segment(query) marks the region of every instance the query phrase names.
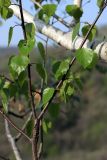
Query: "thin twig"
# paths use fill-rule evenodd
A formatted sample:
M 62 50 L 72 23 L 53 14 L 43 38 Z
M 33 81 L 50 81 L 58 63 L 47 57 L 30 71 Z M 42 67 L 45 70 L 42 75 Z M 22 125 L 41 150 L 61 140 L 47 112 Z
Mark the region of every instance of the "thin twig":
M 27 125 L 30 120 L 31 120 L 32 116 L 32 112 L 31 112 L 28 117 L 28 118 L 24 124 L 21 130 L 24 132 Z M 23 133 L 19 133 L 15 136 L 17 137 L 14 137 L 15 141 L 17 141 L 21 138 L 22 134 Z
M 16 125 L 4 112 L 0 109 L 0 113 L 4 118 L 5 119 L 7 120 L 9 124 L 12 124 L 10 125 L 14 127 L 12 128 L 14 128 L 19 132 L 31 143 L 31 139 L 18 127 Z
M 21 115 L 11 111 L 8 111 L 8 114 L 13 116 L 17 118 L 23 119 L 25 116 L 25 114 Z
M 24 117 L 28 115 L 29 112 L 30 114 L 31 110 L 32 109 L 30 109 L 26 110 L 23 114 L 18 114 L 10 110 L 9 109 L 8 114 L 13 116 L 17 118 L 24 119 Z M 3 108 L 1 105 L 0 108 Z

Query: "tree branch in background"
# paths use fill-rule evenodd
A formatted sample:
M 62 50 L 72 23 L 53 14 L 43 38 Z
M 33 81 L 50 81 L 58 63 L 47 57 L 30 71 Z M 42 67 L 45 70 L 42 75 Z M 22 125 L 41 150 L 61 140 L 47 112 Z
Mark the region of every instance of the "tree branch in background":
M 17 160 L 22 160 L 21 156 L 19 152 L 18 147 L 17 147 L 13 137 L 12 136 L 10 132 L 8 121 L 5 119 L 5 127 L 6 135 L 10 144 L 16 159 Z
M 1 160 L 11 160 L 9 158 L 5 158 L 5 157 L 0 155 Z
M 7 120 L 9 124 L 12 124 L 10 125 L 14 127 L 12 128 L 14 128 L 20 133 L 31 143 L 31 139 L 20 129 L 18 129 L 20 128 L 15 125 L 17 124 L 13 124 L 15 123 L 3 112 L 0 108 L 0 113 L 4 118 L 5 119 Z
M 9 109 L 8 114 L 13 116 L 17 118 L 24 119 L 25 115 L 26 117 L 28 113 L 31 112 L 31 109 L 28 110 L 24 112 L 26 113 L 20 114 L 18 114 L 10 110 Z

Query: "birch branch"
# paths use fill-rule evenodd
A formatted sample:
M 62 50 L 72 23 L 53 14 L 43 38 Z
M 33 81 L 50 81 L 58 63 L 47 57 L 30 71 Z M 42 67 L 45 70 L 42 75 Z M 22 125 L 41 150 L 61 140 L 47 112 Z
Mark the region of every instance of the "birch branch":
M 11 146 L 15 156 L 16 160 L 22 160 L 22 159 L 19 152 L 14 140 L 10 132 L 8 121 L 5 119 L 5 125 L 6 135 Z
M 24 20 L 25 22 L 29 23 L 33 23 L 35 26 L 38 32 L 42 33 L 43 34 L 53 40 L 60 45 L 66 48 L 66 49 L 73 50 L 78 49 L 83 41 L 84 39 L 83 37 L 79 36 L 78 35 L 72 43 L 72 39 L 71 38 L 72 32 L 70 33 L 66 33 L 62 31 L 57 28 L 50 25 L 47 25 L 42 21 L 38 19 L 33 17 L 30 13 L 25 10 L 23 10 Z M 99 57 L 100 58 L 103 60 L 107 61 L 107 43 L 106 41 L 100 42 L 95 41 L 93 44 L 92 46 L 92 43 L 90 44 L 91 43 L 87 40 L 84 45 L 83 47 L 86 48 L 90 48 L 91 44 L 93 50 L 95 50 Z M 19 7 L 15 5 L 11 5 L 10 7 L 13 11 L 15 16 L 19 18 L 20 20 L 21 16 L 20 18 L 20 12 Z M 76 1 L 75 2 L 76 4 Z
M 82 0 L 74 0 L 74 5 L 78 5 L 76 6 L 80 7 L 82 6 Z

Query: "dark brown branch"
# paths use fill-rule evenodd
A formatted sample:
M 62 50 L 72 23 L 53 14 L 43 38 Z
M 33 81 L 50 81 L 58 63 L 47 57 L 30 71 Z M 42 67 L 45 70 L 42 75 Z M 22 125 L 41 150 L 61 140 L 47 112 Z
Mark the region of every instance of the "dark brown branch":
M 29 94 L 31 102 L 32 111 L 34 119 L 35 121 L 36 119 L 36 112 L 35 108 L 34 99 L 32 92 L 32 88 L 31 77 L 31 66 L 29 63 L 27 68 L 28 76 L 28 84 Z M 24 38 L 27 42 L 26 30 L 25 29 L 24 19 L 22 5 L 22 0 L 19 0 L 20 10 L 21 17 L 22 27 Z M 34 132 L 33 137 L 32 144 L 32 148 L 33 160 L 37 160 L 37 153 L 36 155 L 37 151 L 36 149 L 35 151 L 35 147 L 37 149 L 35 145 L 36 143 L 36 139 L 35 135 L 36 133 L 34 133 L 35 132 L 36 132 L 34 127 L 33 132 L 33 134 Z
M 32 110 L 34 118 L 36 119 L 36 114 L 34 101 L 32 93 L 31 80 L 31 75 L 30 64 L 28 64 L 28 82 L 29 94 L 31 102 Z M 24 38 L 27 42 L 27 40 L 26 31 L 25 26 L 23 12 L 22 6 L 22 2 L 23 1 L 19 0 L 20 10 L 21 17 L 22 27 Z
M 14 127 L 12 128 L 14 128 L 19 132 L 31 143 L 31 139 L 18 127 L 16 125 L 4 112 L 0 109 L 0 113 L 4 118 L 5 119 L 7 120 L 9 124 L 12 124 L 10 125 Z

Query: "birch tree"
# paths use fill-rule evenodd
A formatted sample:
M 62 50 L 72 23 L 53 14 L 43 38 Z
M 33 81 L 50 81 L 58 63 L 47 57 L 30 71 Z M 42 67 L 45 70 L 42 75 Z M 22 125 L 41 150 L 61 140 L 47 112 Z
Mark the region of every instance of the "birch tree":
M 71 0 L 66 6 L 65 9 L 66 14 L 71 18 L 70 23 L 63 18 L 56 14 L 57 8 L 60 4 L 62 0 L 51 0 L 48 4 L 47 0 L 42 0 L 38 1 L 32 0 L 32 3 L 36 9 L 36 16 L 34 16 L 24 9 L 23 8 L 23 4 L 26 1 L 18 0 L 14 1 L 8 0 L 0 0 L 0 14 L 3 19 L 7 20 L 14 15 L 22 22 L 18 25 L 22 27 L 23 35 L 23 39 L 20 40 L 17 47 L 19 53 L 10 57 L 8 65 L 10 78 L 0 72 L 0 94 L 2 103 L 0 109 L 0 113 L 3 117 L 5 121 L 4 123 L 7 137 L 14 154 L 16 160 L 21 160 L 23 159 L 18 148 L 17 143 L 21 136 L 24 136 L 30 145 L 32 149 L 32 160 L 40 160 L 43 156 L 43 146 L 45 147 L 44 137 L 44 133 L 51 127 L 51 121 L 47 121 L 46 116 L 49 111 L 54 112 L 55 109 L 58 110 L 58 105 L 56 101 L 56 96 L 59 100 L 66 102 L 74 95 L 76 79 L 75 74 L 72 73 L 72 67 L 76 64 L 76 60 L 84 70 L 91 69 L 97 64 L 99 60 L 107 61 L 107 42 L 105 41 L 99 42 L 95 40 L 97 29 L 96 24 L 105 9 L 107 5 L 107 0 L 97 0 L 96 4 L 99 8 L 98 16 L 97 14 L 92 24 L 87 23 L 81 28 L 81 18 L 83 15 L 82 0 L 74 0 L 72 4 Z M 55 83 L 51 85 L 49 81 L 51 75 L 49 75 L 46 63 L 47 63 L 47 43 L 50 38 L 56 43 L 61 46 L 70 51 L 70 56 L 63 60 L 55 60 L 50 68 L 54 82 Z M 19 100 L 24 96 L 24 113 L 16 113 L 11 110 L 11 101 L 19 101 L 18 105 L 23 106 Z M 41 59 L 40 62 L 33 63 L 29 55 L 35 46 L 38 47 Z M 33 64 L 40 78 L 39 88 L 33 83 L 31 74 Z M 15 116 L 17 118 L 23 118 L 27 116 L 24 125 L 20 128 L 14 123 L 12 119 L 9 115 Z M 40 33 L 47 37 L 46 42 L 46 48 L 43 42 L 37 42 L 37 33 Z M 62 28 L 56 28 L 54 24 L 58 21 L 70 31 L 66 33 L 60 29 Z M 8 46 L 10 45 L 15 26 L 10 26 L 8 38 Z M 10 130 L 9 125 L 11 125 L 18 133 L 14 138 Z M 83 33 L 80 35 L 80 31 Z

